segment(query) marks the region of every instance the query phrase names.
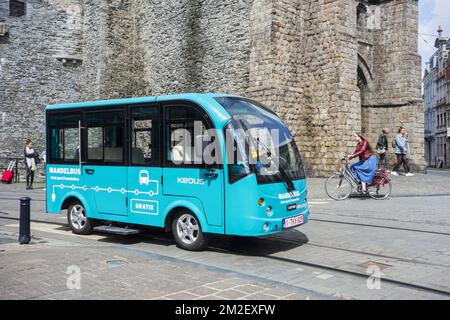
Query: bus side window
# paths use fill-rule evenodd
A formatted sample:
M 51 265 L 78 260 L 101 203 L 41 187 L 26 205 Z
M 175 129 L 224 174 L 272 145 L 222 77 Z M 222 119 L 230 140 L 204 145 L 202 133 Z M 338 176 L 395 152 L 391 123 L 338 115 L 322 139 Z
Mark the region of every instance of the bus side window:
M 76 163 L 79 159 L 79 122 L 81 118 L 80 113 L 49 113 L 48 118 L 48 128 L 49 152 L 48 159 L 49 163 Z
M 166 160 L 169 165 L 177 165 L 190 166 L 202 164 L 204 159 L 198 157 L 194 154 L 195 148 L 194 144 L 196 139 L 195 134 L 203 134 L 208 129 L 204 119 L 200 112 L 194 108 L 189 106 L 175 105 L 177 106 L 169 106 L 166 110 L 166 119 L 167 123 L 166 128 Z
M 120 110 L 121 111 L 95 111 L 86 113 L 87 137 L 87 159 L 88 163 L 112 163 L 119 164 L 123 163 L 124 157 L 124 112 Z
M 159 163 L 159 116 L 159 110 L 157 106 L 131 107 L 131 137 L 132 141 L 131 148 L 131 165 L 158 165 Z

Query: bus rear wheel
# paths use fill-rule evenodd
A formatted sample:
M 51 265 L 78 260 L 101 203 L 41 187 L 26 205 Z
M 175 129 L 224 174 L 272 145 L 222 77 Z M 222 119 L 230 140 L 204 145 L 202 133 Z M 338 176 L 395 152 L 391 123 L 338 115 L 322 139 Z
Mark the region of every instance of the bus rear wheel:
M 194 214 L 188 211 L 182 211 L 176 215 L 172 222 L 172 230 L 173 236 L 178 246 L 184 249 L 192 251 L 198 251 L 203 249 L 208 245 L 208 240 L 206 236 L 202 232 L 200 224 Z
M 93 225 L 89 218 L 87 218 L 85 209 L 83 205 L 78 201 L 76 201 L 69 206 L 67 213 L 68 223 L 74 234 L 87 235 L 93 233 Z

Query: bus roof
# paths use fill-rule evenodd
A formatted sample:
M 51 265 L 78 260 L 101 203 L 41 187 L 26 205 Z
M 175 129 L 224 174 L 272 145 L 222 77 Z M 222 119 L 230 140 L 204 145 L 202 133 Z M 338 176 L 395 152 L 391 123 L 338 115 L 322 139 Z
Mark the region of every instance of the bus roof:
M 239 97 L 235 95 L 212 93 L 186 93 L 182 94 L 178 94 L 158 96 L 138 97 L 133 98 L 117 99 L 79 102 L 63 104 L 47 105 L 46 111 L 57 110 L 61 110 L 75 108 L 106 107 L 135 104 L 142 104 L 154 102 L 158 102 L 176 100 L 185 100 L 194 102 L 201 105 L 210 115 L 217 126 L 223 126 L 231 117 L 221 104 L 214 100 L 215 97 Z
M 98 107 L 105 106 L 114 106 L 132 104 L 137 104 L 155 102 L 161 101 L 180 100 L 187 100 L 195 102 L 203 102 L 206 98 L 211 98 L 228 96 L 233 97 L 231 96 L 238 97 L 237 96 L 228 94 L 210 93 L 184 93 L 182 94 L 177 94 L 157 96 L 152 96 L 138 97 L 118 99 L 102 100 L 81 102 L 77 102 L 62 104 L 55 104 L 46 106 L 46 110 L 54 110 L 70 108 Z

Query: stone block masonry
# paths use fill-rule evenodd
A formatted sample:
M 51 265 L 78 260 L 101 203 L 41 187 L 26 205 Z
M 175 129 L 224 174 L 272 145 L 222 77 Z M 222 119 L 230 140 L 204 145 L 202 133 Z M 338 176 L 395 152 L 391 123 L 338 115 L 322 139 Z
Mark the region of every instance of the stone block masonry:
M 21 153 L 24 137 L 34 138 L 40 147 L 43 142 L 43 107 L 48 103 L 189 92 L 223 92 L 248 96 L 264 103 L 275 110 L 288 124 L 302 153 L 309 176 L 323 175 L 338 168 L 340 158 L 354 149 L 353 132 L 363 132 L 374 145 L 382 127 L 396 128 L 403 123 L 412 132 L 413 162 L 416 170 L 424 170 L 423 149 L 423 110 L 420 92 L 420 58 L 417 53 L 418 0 L 372 1 L 344 0 L 168 0 L 163 2 L 132 0 L 28 0 L 26 16 L 12 18 L 8 14 L 7 0 L 0 5 L 8 30 L 7 36 L 0 37 L 0 112 L 4 115 L 0 133 L 0 149 L 3 156 Z M 63 57 L 76 57 L 72 61 Z
M 81 78 L 82 40 L 82 26 L 83 8 L 81 0 L 26 0 L 26 15 L 18 17 L 9 15 L 9 1 L 0 0 L 0 19 L 4 19 L 8 33 L 0 39 L 0 157 L 22 156 L 26 138 L 31 138 L 35 143 L 35 150 L 42 154 L 45 139 L 44 130 L 45 123 L 44 114 L 45 105 L 55 103 L 75 101 L 82 99 L 80 91 Z

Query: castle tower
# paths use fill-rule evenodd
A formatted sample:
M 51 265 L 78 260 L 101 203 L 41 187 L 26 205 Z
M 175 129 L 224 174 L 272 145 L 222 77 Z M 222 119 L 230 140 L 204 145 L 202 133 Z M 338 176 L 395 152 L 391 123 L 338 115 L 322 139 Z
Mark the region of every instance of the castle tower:
M 413 169 L 421 171 L 427 170 L 424 158 L 424 108 L 421 91 L 421 59 L 418 53 L 418 0 L 398 0 L 396 1 L 370 1 L 366 7 L 372 23 L 358 29 L 358 81 L 362 97 L 362 132 L 372 143 L 376 143 L 382 128 L 388 128 L 390 132 L 389 139 L 393 140 L 400 126 L 405 127 L 410 134 L 410 144 L 412 156 L 411 162 Z M 390 156 L 392 162 L 394 157 Z

